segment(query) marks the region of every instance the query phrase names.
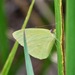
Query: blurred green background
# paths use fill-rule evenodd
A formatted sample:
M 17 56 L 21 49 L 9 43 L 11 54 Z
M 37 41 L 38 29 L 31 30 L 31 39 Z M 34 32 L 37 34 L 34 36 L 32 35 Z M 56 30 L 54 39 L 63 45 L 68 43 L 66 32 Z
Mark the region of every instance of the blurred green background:
M 16 30 L 20 29 L 23 23 L 28 10 L 29 6 L 31 2 L 31 0 L 0 0 L 0 71 L 1 71 L 6 60 L 11 50 L 11 48 L 12 48 L 15 41 L 12 35 L 12 33 Z M 55 27 L 55 23 L 54 8 L 54 0 L 36 0 L 35 3 L 34 8 L 32 12 L 32 14 L 28 23 L 27 27 L 41 28 L 54 29 Z M 51 53 L 49 58 L 44 60 L 39 60 L 32 57 L 31 56 L 32 61 L 35 74 L 36 75 L 57 75 L 57 55 L 56 50 L 54 45 L 54 47 L 52 53 Z M 26 73 L 24 61 L 24 57 L 23 48 L 20 46 L 19 46 L 13 62 L 10 70 L 8 75 L 26 75 Z M 63 1 L 64 11 L 65 9 L 65 4 L 64 0 Z M 64 12 L 65 14 L 65 11 Z

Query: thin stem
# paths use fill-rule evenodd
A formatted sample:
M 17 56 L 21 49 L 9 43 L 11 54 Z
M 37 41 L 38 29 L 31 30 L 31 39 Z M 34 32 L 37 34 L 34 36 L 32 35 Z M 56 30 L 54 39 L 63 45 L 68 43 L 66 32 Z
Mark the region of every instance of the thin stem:
M 17 41 L 16 41 L 11 51 L 11 53 L 10 53 L 6 62 L 1 73 L 1 75 L 7 75 L 11 66 L 12 63 L 16 53 L 18 46 L 19 45 Z M 33 7 L 35 0 L 32 0 L 32 2 L 29 8 L 28 14 L 27 14 L 26 18 L 22 27 L 22 29 L 25 29 L 26 26 L 30 17 Z

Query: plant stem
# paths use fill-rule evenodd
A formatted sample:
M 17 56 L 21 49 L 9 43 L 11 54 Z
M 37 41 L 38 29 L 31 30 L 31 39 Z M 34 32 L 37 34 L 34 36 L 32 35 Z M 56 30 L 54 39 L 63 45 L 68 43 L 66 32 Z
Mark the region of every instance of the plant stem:
M 57 41 L 57 48 L 58 62 L 58 75 L 65 75 L 65 62 L 64 49 L 64 25 L 63 21 L 62 8 L 62 0 L 55 0 L 55 13 L 56 27 L 56 38 L 60 41 Z
M 16 41 L 11 51 L 11 53 L 10 53 L 6 62 L 1 73 L 1 75 L 7 75 L 11 66 L 12 63 L 16 53 L 18 46 L 19 45 L 17 41 Z M 35 0 L 32 0 L 32 2 L 29 8 L 28 13 L 25 20 L 23 25 L 22 28 L 23 29 L 25 29 L 26 26 L 30 17 L 32 10 Z
M 75 0 L 66 0 L 66 75 L 75 75 Z

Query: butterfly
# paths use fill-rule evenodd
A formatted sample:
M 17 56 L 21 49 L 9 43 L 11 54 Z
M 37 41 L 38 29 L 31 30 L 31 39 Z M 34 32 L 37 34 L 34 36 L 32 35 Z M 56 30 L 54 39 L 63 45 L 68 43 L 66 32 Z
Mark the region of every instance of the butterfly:
M 49 55 L 52 48 L 55 42 L 55 35 L 53 33 L 52 34 L 50 30 L 42 28 L 28 28 L 24 29 L 18 30 L 13 33 L 13 36 L 21 46 L 25 46 L 24 45 L 23 37 L 24 38 L 23 32 L 25 31 L 26 40 L 28 49 L 28 53 L 32 56 L 38 59 L 43 60 L 41 59 L 46 59 Z

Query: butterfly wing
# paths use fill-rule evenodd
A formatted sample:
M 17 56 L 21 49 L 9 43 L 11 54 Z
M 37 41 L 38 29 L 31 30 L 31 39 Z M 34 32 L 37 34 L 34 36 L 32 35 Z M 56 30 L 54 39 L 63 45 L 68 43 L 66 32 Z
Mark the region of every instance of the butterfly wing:
M 23 32 L 25 31 L 27 43 L 28 49 L 29 54 L 34 57 L 40 59 L 44 59 L 48 57 L 53 45 L 55 41 L 55 39 L 52 35 L 52 34 L 49 30 L 40 28 L 28 28 L 24 30 L 23 29 L 21 30 L 15 31 L 13 34 L 14 37 L 19 43 L 20 44 L 23 46 L 24 46 L 23 37 Z

